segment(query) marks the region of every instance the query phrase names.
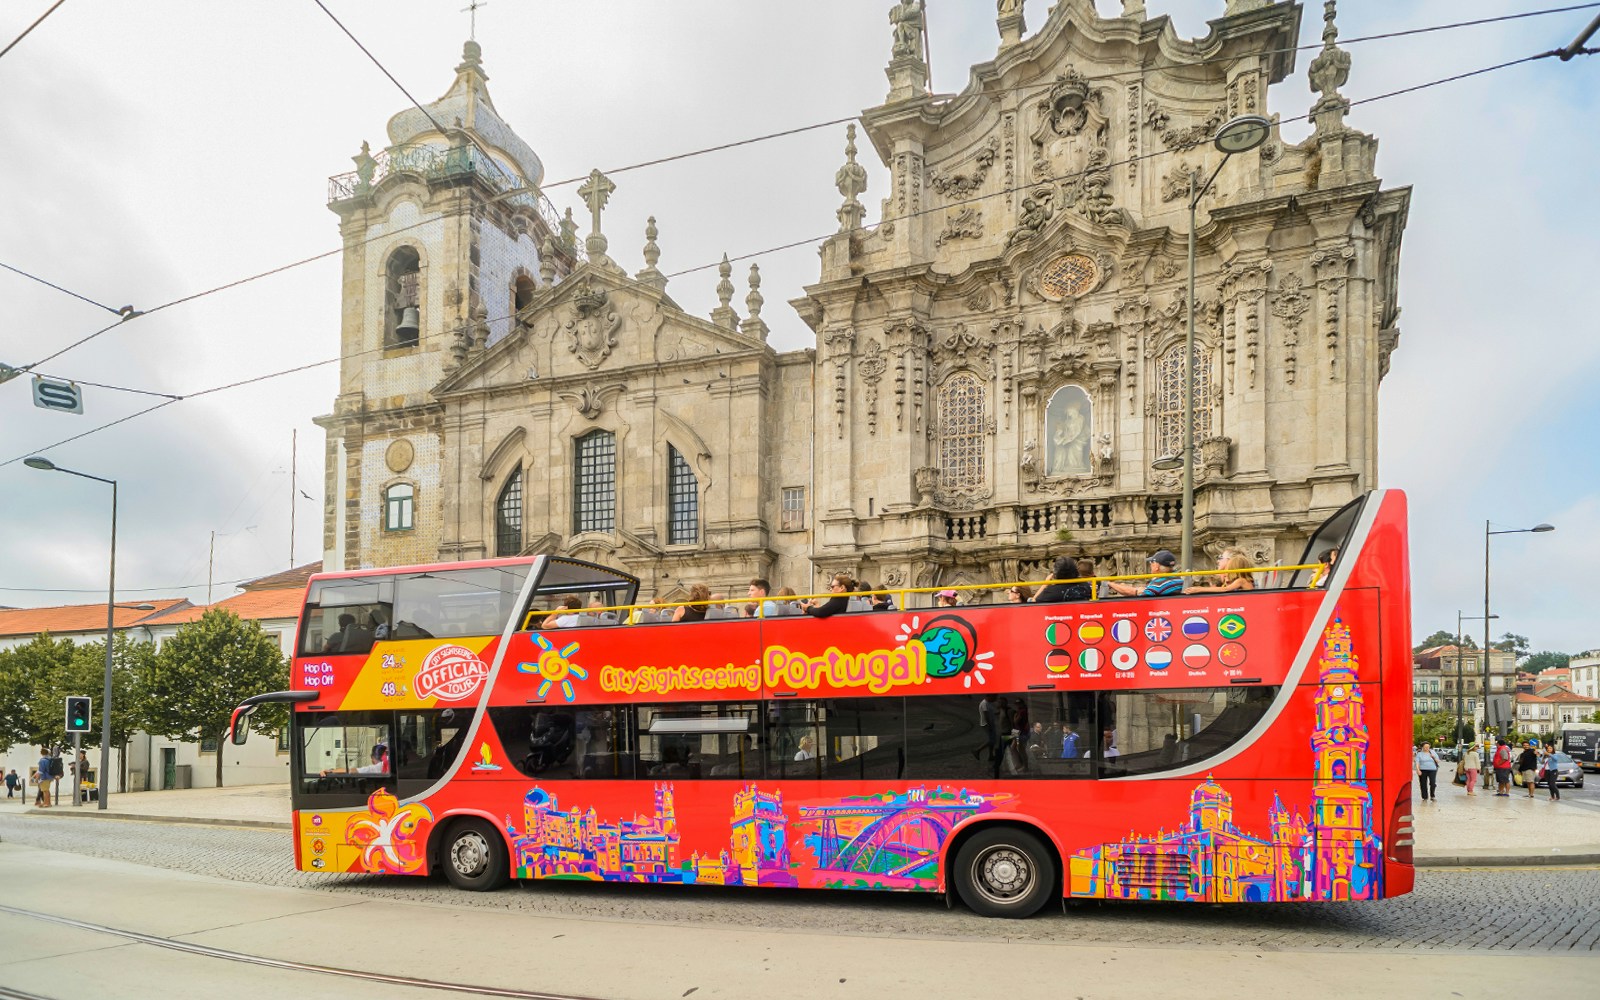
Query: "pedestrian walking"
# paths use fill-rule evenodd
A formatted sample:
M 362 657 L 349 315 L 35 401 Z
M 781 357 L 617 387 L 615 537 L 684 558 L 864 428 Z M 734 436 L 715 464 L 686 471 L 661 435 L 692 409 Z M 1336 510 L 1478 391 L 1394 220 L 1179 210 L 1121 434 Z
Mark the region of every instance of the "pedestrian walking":
M 1542 760 L 1541 776 L 1547 785 L 1550 801 L 1559 801 L 1561 797 L 1558 785 L 1560 770 L 1553 748 L 1546 748 Z
M 1491 762 L 1497 787 L 1496 797 L 1508 797 L 1510 793 L 1513 758 L 1511 749 L 1508 742 L 1504 739 L 1499 739 L 1495 748 Z
M 47 747 L 41 747 L 41 757 L 38 762 L 37 791 L 35 804 L 42 808 L 51 808 L 50 784 L 51 772 L 51 750 Z
M 1469 745 L 1466 749 L 1462 759 L 1462 765 L 1466 778 L 1466 789 L 1468 796 L 1475 796 L 1477 779 L 1481 769 L 1481 758 L 1476 745 Z
M 5 776 L 5 783 L 7 790 L 7 799 L 13 798 L 15 794 L 19 789 L 21 782 L 14 767 Z
M 1516 769 L 1519 773 L 1522 785 L 1526 789 L 1528 798 L 1534 798 L 1539 765 L 1539 759 L 1532 740 L 1526 742 L 1523 750 L 1517 758 Z
M 1436 800 L 1436 780 L 1441 761 L 1426 740 L 1414 754 L 1414 771 L 1418 781 L 1421 797 L 1425 801 Z

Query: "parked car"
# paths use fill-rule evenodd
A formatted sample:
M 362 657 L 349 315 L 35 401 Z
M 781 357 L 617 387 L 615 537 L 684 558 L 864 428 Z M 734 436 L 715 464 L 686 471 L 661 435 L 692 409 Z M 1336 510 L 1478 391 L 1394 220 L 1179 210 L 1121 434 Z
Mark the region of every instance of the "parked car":
M 1558 770 L 1557 785 L 1569 785 L 1575 788 L 1582 788 L 1584 784 L 1584 773 L 1581 766 L 1571 755 L 1561 752 L 1557 752 L 1551 755 L 1554 763 Z
M 1460 754 L 1458 748 L 1445 747 L 1441 747 L 1436 750 L 1437 755 L 1442 761 L 1454 762 L 1459 760 Z

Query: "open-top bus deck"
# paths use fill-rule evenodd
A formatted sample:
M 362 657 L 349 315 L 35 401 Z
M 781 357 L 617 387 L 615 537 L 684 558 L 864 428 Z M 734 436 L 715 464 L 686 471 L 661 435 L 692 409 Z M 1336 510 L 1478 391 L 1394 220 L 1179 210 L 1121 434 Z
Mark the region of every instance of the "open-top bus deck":
M 1053 897 L 1224 902 L 1377 899 L 1411 890 L 1409 589 L 1404 495 L 1384 490 L 1350 504 L 1313 534 L 1306 552 L 1341 551 L 1326 580 L 1304 569 L 1276 574 L 1279 589 L 1077 602 L 919 607 L 920 593 L 892 591 L 897 609 L 813 618 L 759 605 L 757 617 L 635 625 L 637 580 L 616 570 L 552 556 L 321 575 L 311 581 L 289 690 L 251 699 L 234 718 L 240 740 L 253 702 L 290 701 L 295 858 L 301 870 L 444 874 L 463 888 L 492 889 L 511 877 L 725 885 L 953 891 L 979 913 L 1025 917 Z M 610 610 L 572 612 L 573 627 L 533 628 L 568 594 Z

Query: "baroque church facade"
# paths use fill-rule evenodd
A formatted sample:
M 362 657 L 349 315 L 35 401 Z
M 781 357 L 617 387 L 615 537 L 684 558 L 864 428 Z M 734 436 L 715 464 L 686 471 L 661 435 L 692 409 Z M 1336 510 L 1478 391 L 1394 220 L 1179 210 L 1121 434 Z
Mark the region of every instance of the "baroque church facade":
M 1263 564 L 1296 560 L 1311 529 L 1376 481 L 1378 388 L 1398 341 L 1398 261 L 1410 190 L 1384 189 L 1375 173 L 1376 140 L 1346 124 L 1349 56 L 1337 46 L 1334 3 L 1324 4 L 1323 50 L 1310 62 L 1312 135 L 1296 144 L 1280 136 L 1268 89 L 1294 72 L 1300 3 L 1230 0 L 1206 37 L 1187 41 L 1137 0 L 1125 0 L 1121 17 L 1099 18 L 1091 0 L 1060 0 L 1030 36 L 1017 0 L 997 0 L 999 50 L 955 97 L 930 95 L 920 1 L 893 4 L 888 98 L 861 115 L 863 138 L 892 174 L 876 223 L 868 224 L 855 126 L 847 130 L 837 234 L 822 243 L 820 278 L 789 303 L 816 335 L 815 348 L 781 353 L 769 345 L 758 266 L 739 278 L 725 260 L 710 317 L 687 314 L 668 293 L 650 220 L 642 270 L 630 275 L 610 255 L 601 219 L 613 183 L 596 171 L 579 190 L 589 217 L 559 216 L 539 191 L 543 165 L 493 109 L 479 47 L 470 41 L 446 96 L 390 119 L 388 146 L 330 182 L 345 244 L 340 389 L 327 430 L 326 565 L 379 566 L 537 552 L 565 554 L 629 568 L 652 599 L 680 598 L 693 582 L 736 595 L 753 575 L 808 593 L 836 570 L 892 588 L 1040 579 L 1056 554 L 1092 555 L 1100 573 L 1141 571 L 1151 549 L 1177 546 L 1183 512 L 1180 475 L 1151 465 L 1182 450 L 1190 176 L 1219 174 L 1197 207 L 1195 559 L 1238 545 Z M 1227 119 L 1268 115 L 1272 134 L 1260 148 L 1224 160 L 1209 140 Z

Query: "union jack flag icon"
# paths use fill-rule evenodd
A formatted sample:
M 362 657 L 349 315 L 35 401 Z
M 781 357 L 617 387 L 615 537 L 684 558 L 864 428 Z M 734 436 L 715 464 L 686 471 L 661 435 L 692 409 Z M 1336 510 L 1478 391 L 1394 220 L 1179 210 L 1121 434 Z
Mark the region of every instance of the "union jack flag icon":
M 1163 642 L 1170 638 L 1172 631 L 1172 625 L 1170 619 L 1166 617 L 1154 617 L 1146 622 L 1144 629 L 1145 637 L 1151 642 Z

